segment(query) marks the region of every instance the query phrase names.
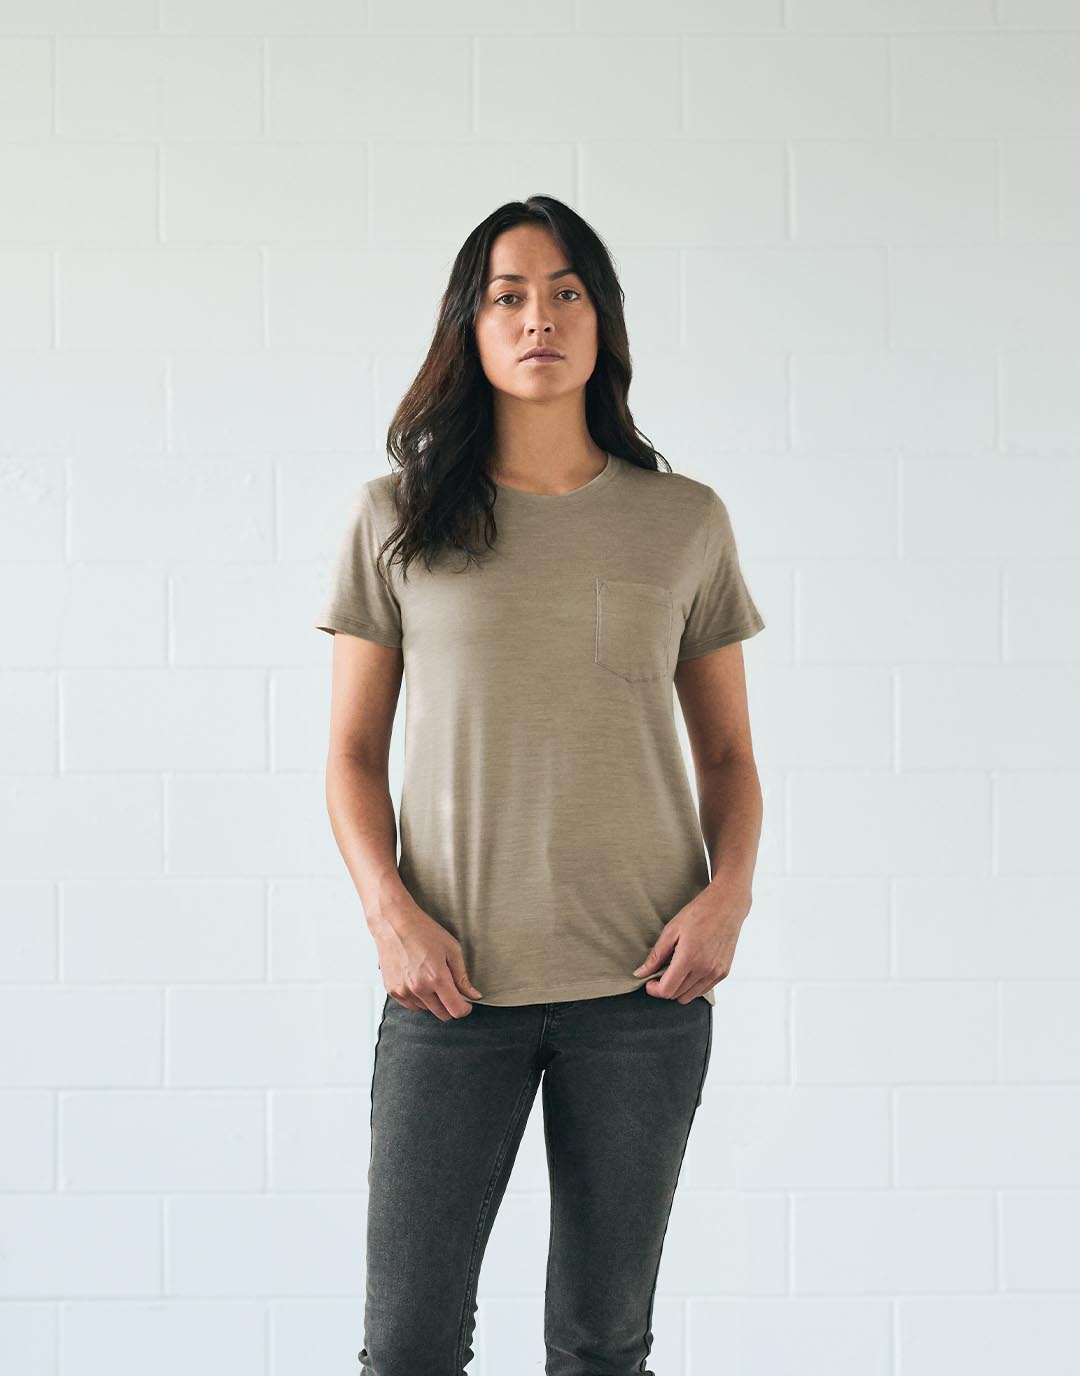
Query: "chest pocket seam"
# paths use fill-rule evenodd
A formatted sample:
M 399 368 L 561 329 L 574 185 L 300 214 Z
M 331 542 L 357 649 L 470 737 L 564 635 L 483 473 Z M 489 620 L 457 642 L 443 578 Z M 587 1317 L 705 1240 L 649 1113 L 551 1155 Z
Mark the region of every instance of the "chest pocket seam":
M 669 651 L 673 606 L 672 592 L 668 587 L 654 583 L 596 577 L 595 582 L 595 625 L 594 664 L 631 682 L 654 681 L 669 673 Z

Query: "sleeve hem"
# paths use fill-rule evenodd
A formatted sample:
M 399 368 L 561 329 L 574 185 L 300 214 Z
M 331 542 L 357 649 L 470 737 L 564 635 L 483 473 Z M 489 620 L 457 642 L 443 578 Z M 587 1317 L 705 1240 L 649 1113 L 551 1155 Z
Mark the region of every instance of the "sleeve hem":
M 335 635 L 338 631 L 373 641 L 389 648 L 402 648 L 403 641 L 401 636 L 368 623 L 347 616 L 330 614 L 317 624 L 315 628 Z
M 742 625 L 706 639 L 680 646 L 677 662 L 698 657 L 710 651 L 751 637 L 766 627 L 761 615 L 757 615 Z

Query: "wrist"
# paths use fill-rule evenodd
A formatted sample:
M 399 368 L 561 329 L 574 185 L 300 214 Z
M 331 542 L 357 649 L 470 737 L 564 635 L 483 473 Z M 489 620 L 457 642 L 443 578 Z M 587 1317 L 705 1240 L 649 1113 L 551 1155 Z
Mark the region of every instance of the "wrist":
M 416 911 L 416 905 L 395 869 L 378 883 L 373 901 L 364 910 L 367 925 L 373 936 L 389 931 L 398 931 Z
M 738 909 L 742 917 L 749 913 L 753 899 L 751 882 L 743 873 L 720 870 L 713 875 L 705 891 L 718 899 L 722 898 L 725 906 Z

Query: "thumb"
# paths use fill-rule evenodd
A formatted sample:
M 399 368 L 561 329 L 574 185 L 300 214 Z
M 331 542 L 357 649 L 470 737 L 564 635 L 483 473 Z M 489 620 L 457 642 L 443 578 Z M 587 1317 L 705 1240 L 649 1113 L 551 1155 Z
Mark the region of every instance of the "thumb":
M 458 950 L 448 957 L 448 963 L 457 985 L 464 994 L 479 998 L 485 997 L 472 982 L 467 973 L 463 956 Z
M 671 937 L 662 934 L 651 950 L 646 958 L 633 972 L 635 976 L 647 975 L 667 961 L 674 943 Z

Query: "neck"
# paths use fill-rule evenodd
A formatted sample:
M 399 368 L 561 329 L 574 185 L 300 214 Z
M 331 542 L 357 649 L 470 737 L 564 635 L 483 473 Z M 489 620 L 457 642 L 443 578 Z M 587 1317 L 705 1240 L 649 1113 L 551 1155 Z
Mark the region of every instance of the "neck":
M 566 492 L 581 486 L 602 472 L 607 462 L 607 453 L 590 439 L 582 448 L 559 449 L 553 452 L 538 452 L 530 450 L 493 451 L 487 466 L 489 474 L 499 483 L 529 491 L 552 493 Z

